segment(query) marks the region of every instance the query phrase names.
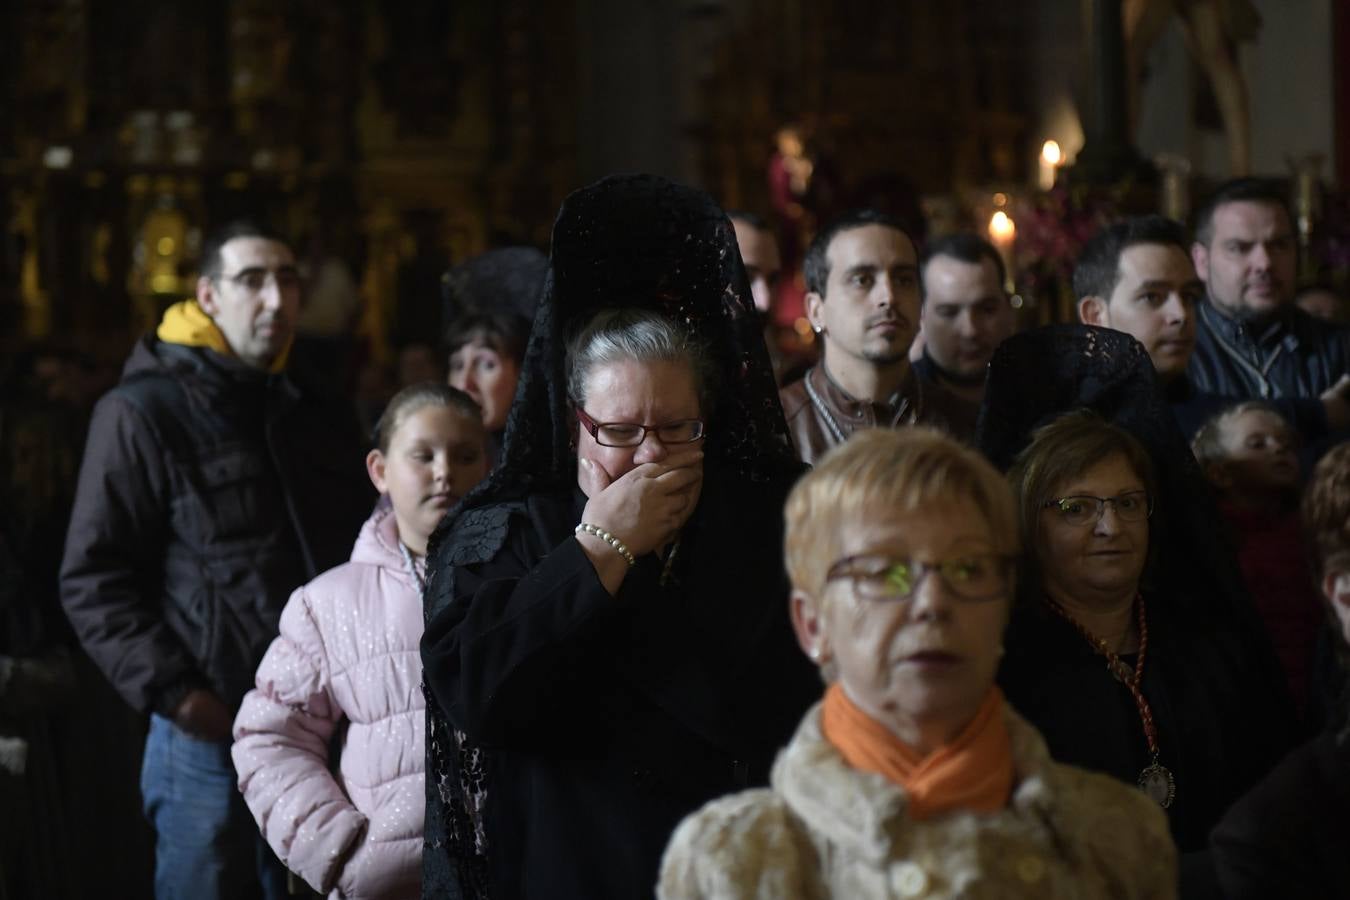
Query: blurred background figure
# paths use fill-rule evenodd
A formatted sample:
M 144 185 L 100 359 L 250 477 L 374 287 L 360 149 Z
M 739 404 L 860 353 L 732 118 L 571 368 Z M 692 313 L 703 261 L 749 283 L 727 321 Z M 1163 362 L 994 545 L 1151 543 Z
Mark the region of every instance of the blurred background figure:
M 1350 323 L 1350 313 L 1344 295 L 1328 284 L 1314 283 L 1300 288 L 1295 295 L 1295 304 L 1305 312 L 1314 317 L 1330 324 L 1343 326 Z
M 763 218 L 755 214 L 733 209 L 726 214 L 731 221 L 749 282 L 756 312 L 762 317 L 765 338 L 776 380 L 780 385 L 799 377 L 816 357 L 817 349 L 809 334 L 804 336 L 790 323 L 784 324 L 776 314 L 783 272 L 776 234 Z
M 1249 794 L 1232 807 L 1213 832 L 1210 843 L 1224 896 L 1238 900 L 1252 900 L 1275 896 L 1324 897 L 1343 896 L 1350 881 L 1350 821 L 1342 814 L 1350 797 L 1350 693 L 1341 692 L 1324 732 L 1292 753 Z M 1330 451 L 1315 467 L 1302 502 L 1302 518 L 1312 549 L 1311 573 L 1320 593 L 1341 670 L 1350 672 L 1350 443 Z
M 398 387 L 402 388 L 428 381 L 443 381 L 445 377 L 444 359 L 433 343 L 425 341 L 412 341 L 401 345 L 396 354 L 396 378 Z
M 349 373 L 353 351 L 353 332 L 361 312 L 361 297 L 358 286 L 346 261 L 335 252 L 327 237 L 329 225 L 318 219 L 308 240 L 303 257 L 297 263 L 305 282 L 305 294 L 296 322 L 296 344 L 299 351 L 312 359 L 313 366 L 330 377 L 336 372 Z
M 360 470 L 360 445 L 349 415 L 325 390 L 286 368 L 302 287 L 293 252 L 280 235 L 254 222 L 235 221 L 216 229 L 206 240 L 194 297 L 171 305 L 156 329 L 137 342 L 117 387 L 98 401 L 91 421 L 61 563 L 60 598 L 81 643 L 130 707 L 151 719 L 140 780 L 144 811 L 155 830 L 155 896 L 235 899 L 258 893 L 273 899 L 284 892 L 284 875 L 241 803 L 229 754 L 230 725 L 292 589 L 345 557 L 373 499 Z
M 775 236 L 764 219 L 752 213 L 738 210 L 731 210 L 726 212 L 733 225 L 738 246 L 750 285 L 755 308 L 762 316 L 771 317 L 775 289 L 778 285 L 782 267 L 780 254 Z
M 447 362 L 448 384 L 470 395 L 480 405 L 489 437 L 489 455 L 493 464 L 497 460 L 531 328 L 548 267 L 547 257 L 532 247 L 508 247 L 486 252 L 453 268 L 442 279 L 444 329 L 442 343 Z
M 983 396 L 988 363 L 999 344 L 1016 330 L 1016 316 L 1005 289 L 1007 275 L 1002 259 L 994 245 L 974 234 L 957 234 L 933 240 L 926 247 L 920 263 L 922 291 L 921 328 L 922 349 L 913 369 L 922 381 L 954 396 L 946 411 L 950 432 L 968 442 L 974 438 L 976 416 Z
M 1246 400 L 1209 419 L 1191 442 L 1194 455 L 1214 491 L 1249 592 L 1281 662 L 1298 715 L 1303 718 L 1315 689 L 1312 681 L 1317 643 L 1326 619 L 1316 591 L 1307 575 L 1309 558 L 1298 513 L 1302 480 L 1299 467 L 1297 433 L 1272 404 Z
M 494 464 L 499 454 L 503 434 L 516 390 L 529 332 L 529 322 L 521 316 L 508 312 L 471 312 L 453 321 L 446 332 L 444 344 L 448 354 L 448 384 L 472 397 L 481 407 L 489 439 L 489 455 Z

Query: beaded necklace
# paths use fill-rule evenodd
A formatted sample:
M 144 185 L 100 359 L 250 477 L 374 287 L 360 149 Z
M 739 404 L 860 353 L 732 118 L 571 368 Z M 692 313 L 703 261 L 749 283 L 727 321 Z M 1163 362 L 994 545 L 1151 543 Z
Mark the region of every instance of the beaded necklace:
M 1152 761 L 1141 772 L 1137 781 L 1138 787 L 1164 809 L 1169 808 L 1175 797 L 1176 788 L 1173 774 L 1159 762 L 1160 754 L 1156 728 L 1150 706 L 1141 689 L 1148 644 L 1148 633 L 1145 602 L 1141 594 L 1136 594 L 1135 605 L 1139 635 L 1139 647 L 1136 661 L 1132 670 L 1121 660 L 1119 655 L 1109 648 L 1104 640 L 1093 635 L 1062 606 L 1047 597 L 1046 603 L 1050 609 L 1070 623 L 1106 661 L 1108 671 L 1130 691 L 1141 720 Z

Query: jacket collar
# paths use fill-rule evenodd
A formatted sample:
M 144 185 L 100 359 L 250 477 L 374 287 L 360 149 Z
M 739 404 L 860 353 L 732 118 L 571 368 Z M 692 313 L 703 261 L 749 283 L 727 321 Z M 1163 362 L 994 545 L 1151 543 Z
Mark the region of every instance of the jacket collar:
M 806 378 L 813 394 L 812 403 L 818 396 L 831 416 L 838 418 L 840 425 L 850 430 L 860 427 L 912 424 L 923 413 L 923 389 L 912 365 L 898 391 L 884 403 L 876 403 L 855 398 L 844 389 L 830 376 L 823 361 L 808 370 Z
M 1291 307 L 1282 308 L 1272 315 L 1270 319 L 1258 326 L 1246 321 L 1230 317 L 1210 301 L 1206 300 L 1199 304 L 1200 315 L 1206 326 L 1219 337 L 1230 343 L 1238 342 L 1251 343 L 1263 348 L 1269 348 L 1287 340 L 1297 340 L 1292 327 Z
M 903 789 L 879 775 L 859 772 L 848 766 L 835 748 L 823 736 L 820 726 L 821 704 L 817 704 L 807 713 L 788 747 L 781 753 L 772 771 L 772 785 L 797 815 L 830 840 L 878 866 L 902 854 L 918 825 L 906 816 L 909 800 Z M 1042 736 L 1006 704 L 1004 711 L 1012 744 L 1015 784 L 1008 809 L 1036 818 L 1047 818 L 1054 804 L 1052 762 Z

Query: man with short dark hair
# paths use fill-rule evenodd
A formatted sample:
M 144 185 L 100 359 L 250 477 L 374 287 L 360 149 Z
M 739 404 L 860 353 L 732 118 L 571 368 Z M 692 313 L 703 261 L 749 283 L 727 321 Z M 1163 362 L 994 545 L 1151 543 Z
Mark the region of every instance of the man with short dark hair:
M 1153 364 L 1181 427 L 1188 439 L 1207 419 L 1243 397 L 1199 388 L 1187 374 L 1196 345 L 1196 321 L 1205 288 L 1188 255 L 1190 243 L 1184 226 L 1158 215 L 1128 218 L 1105 227 L 1085 245 L 1072 274 L 1079 318 L 1085 323 L 1127 332 L 1142 344 Z M 1334 389 L 1319 397 L 1287 397 L 1273 402 L 1311 439 L 1350 423 L 1350 407 Z
M 987 241 L 973 234 L 959 233 L 936 239 L 928 245 L 921 260 L 923 353 L 913 366 L 920 380 L 952 395 L 952 408 L 964 414 L 948 423 L 956 434 L 965 439 L 973 438 L 975 421 L 984 392 L 986 370 L 997 346 L 1015 331 L 1016 320 L 1005 289 L 1006 271 L 998 251 Z
M 101 399 L 93 412 L 62 564 L 61 599 L 84 648 L 130 705 L 151 716 L 141 783 L 145 811 L 156 832 L 156 896 L 207 898 L 256 896 L 281 897 L 285 881 L 240 799 L 229 754 L 232 719 L 276 630 L 289 592 L 345 559 L 373 499 L 362 471 L 361 444 L 347 412 L 322 403 L 320 392 L 302 385 L 284 371 L 301 297 L 301 285 L 291 248 L 271 231 L 250 223 L 234 223 L 206 241 L 195 298 L 170 306 L 155 334 L 144 337 L 131 353 L 119 385 Z
M 918 257 L 915 244 L 898 220 L 872 210 L 854 211 L 827 225 L 814 239 L 805 257 L 806 312 L 813 329 L 823 342 L 823 358 L 800 379 L 779 392 L 791 434 L 801 459 L 810 463 L 858 429 L 870 427 L 892 427 L 930 419 L 922 388 L 911 368 L 907 353 L 918 327 L 919 307 Z
M 1195 345 L 1195 310 L 1205 289 L 1187 255 L 1188 242 L 1184 226 L 1162 216 L 1152 215 L 1123 220 L 1103 228 L 1082 250 L 1074 270 L 1073 283 L 1080 320 L 1088 324 L 1110 327 L 1130 334 L 1143 345 L 1161 378 L 1169 380 L 1184 374 Z
M 1350 334 L 1333 329 L 1297 308 L 1293 302 L 1296 280 L 1297 248 L 1293 224 L 1280 183 L 1265 179 L 1243 178 L 1223 183 L 1197 211 L 1192 261 L 1206 288 L 1207 301 L 1198 306 L 1196 348 L 1189 367 L 1191 378 L 1200 389 L 1243 398 L 1315 398 L 1340 384 L 1350 369 Z

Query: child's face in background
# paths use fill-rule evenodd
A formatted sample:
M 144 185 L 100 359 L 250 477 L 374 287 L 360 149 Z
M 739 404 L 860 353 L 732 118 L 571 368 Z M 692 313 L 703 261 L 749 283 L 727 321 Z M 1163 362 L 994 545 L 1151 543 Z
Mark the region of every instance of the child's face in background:
M 487 474 L 488 466 L 485 446 L 486 433 L 481 421 L 453 408 L 429 404 L 404 417 L 390 437 L 387 453 L 372 451 L 368 464 L 372 480 L 379 491 L 389 495 L 403 543 L 416 554 L 425 554 L 427 541 L 444 514 Z
M 1221 436 L 1227 456 L 1224 466 L 1231 480 L 1232 490 L 1237 492 L 1250 491 L 1292 490 L 1298 488 L 1299 472 L 1293 432 L 1281 416 L 1264 410 L 1250 410 L 1227 418 L 1222 427 Z

